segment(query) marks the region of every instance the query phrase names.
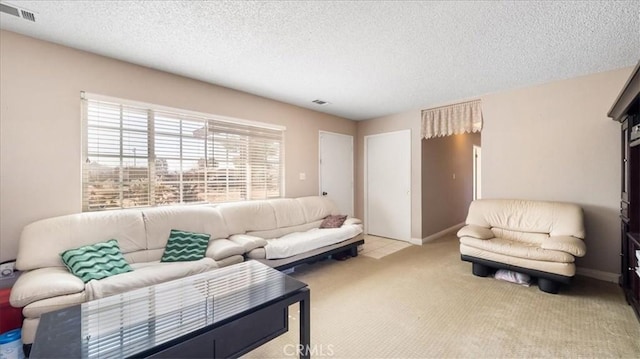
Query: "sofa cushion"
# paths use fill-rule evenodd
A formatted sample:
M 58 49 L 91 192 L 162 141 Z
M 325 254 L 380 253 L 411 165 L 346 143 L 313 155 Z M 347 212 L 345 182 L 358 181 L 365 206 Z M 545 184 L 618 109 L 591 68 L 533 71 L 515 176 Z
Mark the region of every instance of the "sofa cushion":
M 237 234 L 230 237 L 229 236 L 229 240 L 243 247 L 245 252 L 248 252 L 256 248 L 264 247 L 268 242 L 263 238 L 250 235 L 242 234 Z
M 266 230 L 277 228 L 277 223 L 274 209 L 267 200 L 260 200 L 256 201 L 251 201 L 228 203 L 221 204 L 217 207 L 220 211 L 231 234 L 243 234 L 249 231 Z
M 299 202 L 303 210 L 305 217 L 306 222 L 308 223 L 324 219 L 326 216 L 333 214 L 339 214 L 338 209 L 335 204 L 325 197 L 313 196 L 307 197 L 302 197 L 294 199 Z
M 64 251 L 61 255 L 63 261 L 71 273 L 78 277 L 85 283 L 91 280 L 99 280 L 111 276 L 131 271 L 131 268 L 124 258 L 119 248 L 117 240 L 113 239 L 106 242 L 98 243 Z
M 566 263 L 570 263 L 574 262 L 574 257 L 570 254 L 561 251 L 544 249 L 539 245 L 526 243 L 503 238 L 494 238 L 490 240 L 486 240 L 470 237 L 461 237 L 459 242 L 467 246 L 505 255 L 515 257 L 533 260 L 555 262 Z
M 197 261 L 181 262 L 162 262 L 146 263 L 141 265 L 133 264 L 133 271 L 99 280 L 88 282 L 85 287 L 87 300 L 93 300 L 117 294 L 136 289 L 149 286 L 192 275 L 205 272 L 218 267 L 215 261 L 210 258 L 203 258 Z
M 276 199 L 269 200 L 269 203 L 273 208 L 276 220 L 276 225 L 278 228 L 283 227 L 287 227 L 304 224 L 306 222 L 303 209 L 299 202 L 294 199 L 288 198 L 282 198 Z
M 241 255 L 232 255 L 234 256 L 227 257 L 221 260 L 217 261 L 216 262 L 219 268 L 221 268 L 235 264 L 241 263 L 244 262 L 244 257 Z
M 340 242 L 354 237 L 362 232 L 362 227 L 359 225 L 351 225 L 338 228 L 319 229 L 319 228 L 308 230 L 310 231 L 292 233 L 276 239 L 270 239 L 265 247 L 266 255 L 266 259 L 274 259 L 285 258 L 309 251 L 318 248 Z
M 124 254 L 125 259 L 129 264 L 137 263 L 152 262 L 160 260 L 164 251 L 164 246 L 163 248 L 144 250 L 127 253 Z
M 304 232 L 315 228 L 319 228 L 322 220 L 311 222 L 300 225 L 288 227 L 278 228 L 269 230 L 261 231 L 251 231 L 246 234 L 267 239 L 273 239 L 281 237 L 291 233 L 298 232 Z
M 119 210 L 115 211 L 91 212 L 55 217 L 34 222 L 24 227 L 21 235 L 16 265 L 18 269 L 23 271 L 54 266 L 65 267 L 59 255 L 66 250 L 82 246 L 106 241 L 113 238 L 117 239 L 122 252 L 127 253 L 146 249 L 145 227 L 141 212 L 137 210 Z
M 201 205 L 196 205 L 192 206 L 173 206 L 151 208 L 143 210 L 144 222 L 146 230 L 147 249 L 165 249 L 172 228 L 198 233 L 209 234 L 212 239 L 227 238 L 230 234 L 223 218 L 219 210 L 214 207 Z M 160 259 L 160 257 L 150 259 L 155 261 Z
M 245 251 L 243 247 L 227 239 L 217 239 L 210 242 L 206 252 L 206 256 L 213 259 L 217 261 L 222 260 L 228 257 L 236 255 L 243 255 Z
M 10 295 L 10 302 L 13 307 L 23 307 L 33 302 L 47 298 L 83 292 L 85 287 L 84 281 L 70 273 L 66 267 L 50 267 L 48 268 L 42 268 L 22 273 L 14 285 Z
M 320 228 L 338 228 L 342 226 L 345 221 L 347 217 L 347 215 L 329 215 L 322 221 L 319 227 Z
M 168 241 L 160 262 L 168 262 L 191 261 L 198 260 L 204 258 L 210 236 L 209 234 L 204 234 L 172 229 L 170 233 Z
M 362 223 L 362 220 L 352 217 L 348 217 L 350 218 L 347 218 L 343 224 L 343 225 L 360 224 Z
M 257 248 L 251 251 L 246 254 L 247 258 L 254 259 L 265 259 L 266 257 L 266 252 L 265 248 Z

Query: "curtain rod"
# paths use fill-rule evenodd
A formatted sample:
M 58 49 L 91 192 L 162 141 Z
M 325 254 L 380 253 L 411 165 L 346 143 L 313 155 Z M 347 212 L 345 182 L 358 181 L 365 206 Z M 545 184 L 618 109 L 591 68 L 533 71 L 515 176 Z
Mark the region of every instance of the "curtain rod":
M 480 99 L 474 99 L 476 100 L 472 100 L 461 102 L 448 105 L 444 105 L 436 107 L 425 109 L 421 110 L 424 111 L 429 111 L 438 109 L 448 107 L 454 106 L 467 104 L 475 102 L 479 102 L 482 100 Z

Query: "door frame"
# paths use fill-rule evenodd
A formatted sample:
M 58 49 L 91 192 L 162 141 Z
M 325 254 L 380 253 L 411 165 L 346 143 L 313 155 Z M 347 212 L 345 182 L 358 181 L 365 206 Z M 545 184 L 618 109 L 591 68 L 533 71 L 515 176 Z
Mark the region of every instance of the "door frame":
M 354 174 L 355 170 L 354 143 L 354 136 L 345 134 L 321 130 L 320 130 L 318 134 L 318 195 L 322 197 L 322 165 L 321 161 L 322 149 L 322 142 L 321 140 L 322 134 L 334 135 L 344 137 L 349 137 L 351 144 L 351 152 L 350 156 L 351 160 L 350 187 L 351 194 L 350 197 L 350 211 L 351 215 L 355 215 L 355 192 L 354 190 L 355 178 Z
M 369 235 L 368 226 L 369 221 L 368 218 L 368 154 L 368 139 L 372 137 L 377 137 L 397 133 L 408 132 L 410 140 L 409 147 L 409 164 L 410 162 L 408 177 L 409 175 L 408 192 L 409 199 L 408 206 L 408 211 L 410 219 L 409 222 L 409 237 L 405 240 L 409 243 L 413 243 L 413 239 L 411 234 L 412 230 L 412 191 L 411 174 L 412 170 L 411 166 L 412 162 L 411 135 L 411 129 L 406 129 L 402 130 L 392 131 L 364 136 L 364 144 L 363 169 L 364 175 L 363 182 L 363 189 L 364 193 L 363 197 L 364 213 L 364 233 Z
M 482 196 L 482 192 L 481 169 L 481 146 L 477 145 L 473 145 L 472 157 L 473 169 L 473 191 L 472 200 L 480 199 Z M 478 161 L 478 156 L 480 158 Z

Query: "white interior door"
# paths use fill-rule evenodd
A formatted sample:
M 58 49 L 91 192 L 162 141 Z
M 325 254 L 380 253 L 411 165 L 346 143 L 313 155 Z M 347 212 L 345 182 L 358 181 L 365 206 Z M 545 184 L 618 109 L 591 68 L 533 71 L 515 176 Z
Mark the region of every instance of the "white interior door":
M 353 177 L 354 173 L 353 136 L 321 131 L 319 132 L 319 194 L 327 197 L 333 201 L 339 208 L 341 214 L 347 214 L 353 217 L 354 209 Z
M 369 136 L 365 136 L 365 224 L 368 234 L 407 241 L 411 240 L 411 137 L 410 130 L 400 131 Z
M 473 148 L 473 200 L 482 198 L 482 193 L 481 170 L 481 147 L 474 145 Z

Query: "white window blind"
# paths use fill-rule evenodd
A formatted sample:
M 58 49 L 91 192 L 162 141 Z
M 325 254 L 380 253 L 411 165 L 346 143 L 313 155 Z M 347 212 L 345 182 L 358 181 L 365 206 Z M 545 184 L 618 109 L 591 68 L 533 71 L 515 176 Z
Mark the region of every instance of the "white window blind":
M 120 103 L 116 100 L 94 99 L 86 95 L 83 100 L 85 135 L 83 174 L 83 210 L 87 211 L 200 202 L 225 202 L 280 197 L 283 185 L 283 128 L 265 126 L 241 120 L 235 121 L 217 116 L 143 105 Z

